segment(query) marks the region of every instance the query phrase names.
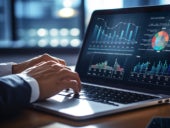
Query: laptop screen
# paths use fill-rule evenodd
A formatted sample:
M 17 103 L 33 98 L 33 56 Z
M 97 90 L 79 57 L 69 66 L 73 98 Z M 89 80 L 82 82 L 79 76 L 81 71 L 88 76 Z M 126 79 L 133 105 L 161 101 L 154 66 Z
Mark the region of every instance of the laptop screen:
M 114 86 L 113 82 L 119 84 L 119 83 L 134 86 L 139 86 L 147 88 L 157 88 L 164 90 L 170 89 L 170 41 L 169 43 L 170 35 L 170 5 L 160 6 L 145 7 L 122 9 L 109 10 L 105 10 L 95 11 L 93 14 L 85 36 L 84 42 L 79 58 L 77 65 L 76 70 L 79 74 L 82 80 L 86 82 L 102 83 L 106 83 L 110 86 Z

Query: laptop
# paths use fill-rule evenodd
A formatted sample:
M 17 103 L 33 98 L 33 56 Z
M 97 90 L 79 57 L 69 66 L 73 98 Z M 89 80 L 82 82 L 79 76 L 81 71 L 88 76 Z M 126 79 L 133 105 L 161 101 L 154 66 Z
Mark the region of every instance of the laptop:
M 164 5 L 160 6 L 154 6 L 142 7 L 126 8 L 107 10 L 97 10 L 93 12 L 91 19 L 86 32 L 75 70 L 79 73 L 82 83 L 82 89 L 79 95 L 75 94 L 71 89 L 67 90 L 64 90 L 58 94 L 44 101 L 33 103 L 33 107 L 36 109 L 75 120 L 82 120 L 94 118 L 118 113 L 150 106 L 163 104 L 170 102 L 170 44 L 169 40 L 170 36 L 170 5 Z

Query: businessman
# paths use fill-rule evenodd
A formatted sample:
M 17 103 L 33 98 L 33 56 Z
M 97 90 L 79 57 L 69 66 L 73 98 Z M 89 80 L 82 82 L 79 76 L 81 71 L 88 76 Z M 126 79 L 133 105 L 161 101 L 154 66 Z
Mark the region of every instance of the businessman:
M 79 92 L 81 88 L 79 75 L 75 72 L 71 71 L 66 65 L 64 60 L 57 58 L 54 57 L 47 54 L 44 54 L 21 63 L 1 63 L 0 66 L 0 115 L 7 115 L 14 111 L 19 110 L 24 107 L 28 106 L 30 103 L 45 99 L 54 95 L 65 89 L 72 88 L 76 94 L 77 93 Z

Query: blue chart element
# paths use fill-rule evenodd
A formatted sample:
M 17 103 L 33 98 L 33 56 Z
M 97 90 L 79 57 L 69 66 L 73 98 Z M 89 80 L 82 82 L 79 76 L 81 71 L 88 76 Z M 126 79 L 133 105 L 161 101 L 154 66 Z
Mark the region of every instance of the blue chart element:
M 153 63 L 153 65 L 151 65 L 151 69 L 149 71 L 149 66 L 150 62 L 148 61 L 145 63 L 140 63 L 140 62 L 136 65 L 134 66 L 133 71 L 133 72 L 137 73 L 141 73 L 153 75 L 170 75 L 170 65 L 168 65 L 166 59 L 164 63 L 163 64 L 160 60 L 158 63 L 159 64 Z
M 100 18 L 97 19 L 99 23 L 95 25 L 95 27 L 93 33 L 93 40 L 96 41 L 100 41 L 115 42 L 120 41 L 118 42 L 122 41 L 128 43 L 137 43 L 136 39 L 139 28 L 139 26 L 134 25 L 136 24 L 130 23 L 120 22 L 114 26 L 113 27 L 109 27 L 107 24 L 107 23 L 104 19 Z

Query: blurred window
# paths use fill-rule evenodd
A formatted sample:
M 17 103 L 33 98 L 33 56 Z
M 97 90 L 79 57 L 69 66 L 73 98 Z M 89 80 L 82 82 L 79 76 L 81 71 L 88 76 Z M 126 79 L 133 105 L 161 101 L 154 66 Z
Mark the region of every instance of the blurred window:
M 123 0 L 85 0 L 85 21 L 86 27 L 90 19 L 91 15 L 94 10 L 105 9 L 109 9 L 122 8 L 123 6 Z
M 83 18 L 82 5 L 81 0 L 16 0 L 14 4 L 15 4 L 14 8 L 15 16 L 15 24 L 16 22 L 15 30 L 16 32 L 14 36 L 15 40 L 20 40 L 15 44 L 17 48 L 18 47 L 32 47 L 49 48 L 47 47 L 54 48 L 52 47 L 57 48 L 55 47 L 62 48 L 79 48 L 81 45 L 81 41 L 83 33 L 83 24 L 82 20 Z
M 153 5 L 170 4 L 170 0 L 1 0 L 0 5 L 0 48 L 78 48 L 78 50 L 81 46 L 84 33 L 84 21 L 86 27 L 93 11 L 99 9 L 113 9 L 118 8 L 140 6 Z M 13 42 L 10 40 L 16 40 Z

